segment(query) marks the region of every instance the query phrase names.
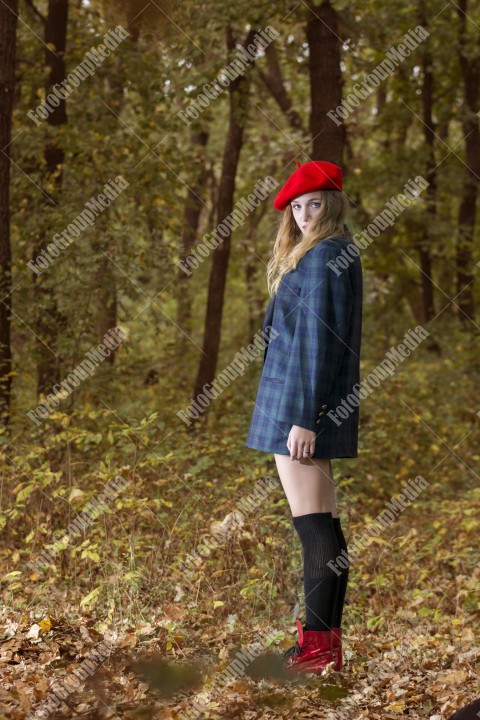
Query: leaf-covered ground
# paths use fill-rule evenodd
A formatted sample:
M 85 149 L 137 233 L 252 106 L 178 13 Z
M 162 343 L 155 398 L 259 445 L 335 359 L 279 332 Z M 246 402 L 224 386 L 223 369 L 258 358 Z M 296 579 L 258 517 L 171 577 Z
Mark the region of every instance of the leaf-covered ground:
M 295 615 L 303 619 L 301 549 L 282 490 L 275 485 L 262 502 L 246 510 L 243 502 L 266 476 L 278 479 L 271 456 L 243 449 L 250 406 L 238 401 L 239 394 L 254 398 L 254 377 L 222 396 L 221 420 L 195 433 L 172 433 L 169 421 L 150 410 L 161 390 L 154 388 L 133 421 L 126 408 L 98 409 L 51 417 L 36 437 L 5 444 L 2 467 L 2 543 L 0 551 L 2 592 L 0 718 L 216 718 L 323 718 L 342 720 L 409 717 L 442 720 L 480 696 L 479 596 L 480 562 L 478 535 L 480 512 L 477 353 L 463 351 L 460 365 L 455 340 L 441 354 L 420 350 L 362 404 L 361 452 L 357 459 L 334 462 L 339 509 L 352 558 L 344 622 L 345 670 L 295 679 L 283 677 L 277 659 L 295 640 Z M 417 475 L 429 483 L 416 499 L 376 533 L 369 532 L 394 496 Z M 123 477 L 127 485 L 79 532 L 71 525 L 114 476 Z M 45 549 L 51 554 L 48 564 L 37 563 Z M 242 419 L 232 428 L 232 416 Z
M 111 640 L 112 651 L 92 676 L 67 696 L 67 704 L 49 717 L 128 718 L 182 718 L 189 709 L 206 703 L 202 718 L 231 717 L 260 718 L 290 717 L 351 718 L 446 717 L 480 695 L 478 677 L 480 650 L 478 643 L 478 592 L 480 568 L 470 565 L 477 548 L 480 490 L 472 489 L 462 501 L 431 503 L 427 519 L 420 503 L 408 509 L 395 525 L 378 538 L 353 565 L 346 619 L 345 670 L 321 678 L 309 675 L 296 681 L 274 677 L 279 670 L 273 659 L 293 642 L 293 622 L 280 614 L 289 610 L 288 604 L 271 600 L 269 626 L 258 622 L 259 600 L 240 590 L 239 615 L 227 600 L 230 590 L 220 595 L 214 573 L 240 573 L 235 563 L 248 562 L 249 550 L 243 537 L 228 552 L 229 558 L 211 557 L 212 596 L 197 598 L 195 582 L 185 594 L 160 608 L 149 608 L 150 621 L 124 625 Z M 55 602 L 46 613 L 24 611 L 19 617 L 7 612 L 3 624 L 1 709 L 4 717 L 24 718 L 32 707 L 39 712 L 52 693 L 52 684 L 65 688 L 64 680 L 105 639 L 94 613 L 81 613 L 68 602 L 68 593 L 52 590 Z M 281 552 L 286 532 L 262 538 L 257 520 L 246 533 L 250 549 L 271 539 L 269 561 L 278 555 L 278 573 L 283 575 Z M 222 673 L 243 648 L 252 648 L 257 657 L 247 671 L 228 683 Z M 260 656 L 254 642 L 265 630 L 278 631 L 278 636 Z M 361 526 L 350 520 L 350 533 L 361 532 Z M 281 584 L 283 578 L 270 575 L 268 582 Z M 263 582 L 262 570 L 251 575 Z

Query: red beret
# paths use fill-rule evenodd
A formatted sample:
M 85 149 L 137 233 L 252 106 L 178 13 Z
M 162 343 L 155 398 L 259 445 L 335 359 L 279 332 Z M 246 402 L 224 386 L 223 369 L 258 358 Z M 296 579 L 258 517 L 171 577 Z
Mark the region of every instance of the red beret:
M 283 211 L 291 200 L 303 194 L 319 190 L 342 190 L 342 171 L 340 167 L 332 163 L 325 161 L 311 161 L 302 165 L 297 161 L 297 169 L 288 179 L 275 198 L 273 204 L 276 209 Z

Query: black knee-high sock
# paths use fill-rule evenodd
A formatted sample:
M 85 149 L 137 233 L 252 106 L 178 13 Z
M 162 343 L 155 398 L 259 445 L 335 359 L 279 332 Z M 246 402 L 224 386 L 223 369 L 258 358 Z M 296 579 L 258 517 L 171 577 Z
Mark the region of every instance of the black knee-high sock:
M 347 545 L 343 531 L 342 531 L 340 518 L 336 517 L 333 522 L 338 542 L 340 547 L 341 554 L 347 564 L 346 568 L 340 567 L 340 563 L 338 564 L 338 568 L 341 574 L 338 578 L 338 588 L 333 627 L 341 628 L 342 616 L 344 606 L 349 574 L 349 559 L 347 554 Z M 344 563 L 342 558 L 342 560 L 342 566 Z
M 305 629 L 316 630 L 330 630 L 333 625 L 339 579 L 335 569 L 330 567 L 328 563 L 337 559 L 340 554 L 340 550 L 333 523 L 332 512 L 314 513 L 293 517 L 293 523 L 302 543 L 304 558 L 304 583 L 306 618 Z

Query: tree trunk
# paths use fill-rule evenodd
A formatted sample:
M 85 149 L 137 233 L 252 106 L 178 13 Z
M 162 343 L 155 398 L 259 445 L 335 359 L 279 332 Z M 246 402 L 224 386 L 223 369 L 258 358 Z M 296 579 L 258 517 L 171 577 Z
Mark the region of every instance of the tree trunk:
M 66 317 L 59 311 L 55 294 L 55 284 L 51 274 L 51 270 L 47 269 L 43 274 L 34 277 L 35 285 L 37 352 L 37 393 L 48 394 L 60 379 L 61 359 L 57 351 L 59 331 L 66 326 Z M 65 55 L 68 19 L 68 0 L 49 0 L 45 29 L 45 65 L 50 69 L 45 84 L 46 96 L 50 93 L 54 85 L 61 82 L 66 76 L 65 67 Z M 64 151 L 57 141 L 53 140 L 48 143 L 45 149 L 46 173 L 45 183 L 47 202 L 51 205 L 57 205 L 62 184 Z M 48 117 L 46 121 L 52 127 L 64 125 L 67 121 L 65 100 L 60 100 L 59 104 Z M 38 238 L 33 256 L 34 260 L 50 242 L 50 238 L 43 236 Z M 50 49 L 49 44 L 55 49 Z
M 342 78 L 340 65 L 341 57 L 341 41 L 338 30 L 339 23 L 337 13 L 328 0 L 324 0 L 320 6 L 316 6 L 312 0 L 308 0 L 307 5 L 309 9 L 306 33 L 309 46 L 309 68 L 311 103 L 310 128 L 312 140 L 311 158 L 315 160 L 326 160 L 342 166 L 345 137 L 345 127 L 343 121 L 338 125 L 326 115 L 330 110 L 334 111 L 340 105 L 342 98 Z
M 207 144 L 209 135 L 208 131 L 193 131 L 191 135 L 192 154 L 194 155 L 193 162 L 198 164 L 198 169 L 193 180 L 189 185 L 185 203 L 181 247 L 182 259 L 186 258 L 190 253 L 198 238 L 199 222 L 202 209 L 205 204 L 202 198 L 206 182 L 206 167 L 204 151 Z M 190 335 L 192 328 L 192 307 L 191 288 L 189 283 L 190 277 L 180 268 L 178 272 L 177 322 L 187 335 Z M 182 333 L 179 347 L 183 349 L 188 339 Z
M 114 263 L 116 243 L 115 235 L 110 225 L 116 213 L 115 207 L 111 207 L 108 214 L 98 220 L 92 233 L 90 243 L 98 264 L 95 271 L 95 293 L 96 297 L 95 312 L 95 326 L 98 342 L 102 343 L 104 337 L 108 330 L 118 326 L 118 301 L 117 280 Z M 115 109 L 115 113 L 120 117 L 125 102 L 124 93 L 124 88 L 127 83 L 127 76 L 125 63 L 119 55 L 111 59 L 111 71 L 104 83 L 106 100 L 109 106 Z M 112 113 L 103 106 L 100 111 L 105 128 L 111 128 L 112 137 L 115 132 L 118 121 L 112 119 Z M 114 366 L 118 349 L 111 353 L 105 361 Z M 132 41 L 137 42 L 140 35 L 140 27 L 136 27 Z M 95 163 L 92 152 L 91 162 Z
M 260 263 L 258 261 L 257 232 L 262 219 L 269 208 L 268 204 L 264 202 L 255 215 L 249 218 L 249 225 L 243 235 L 243 246 L 245 262 L 244 269 L 247 294 L 247 304 L 249 331 L 249 343 L 252 343 L 257 332 L 262 326 L 262 321 L 266 308 L 262 296 L 258 291 L 258 286 L 257 279 L 259 272 Z
M 2 99 L 0 105 L 0 171 L 0 296 L 2 300 L 0 304 L 0 412 L 2 425 L 7 426 L 10 420 L 10 400 L 12 379 L 11 372 L 12 361 L 10 339 L 11 322 L 10 293 L 12 288 L 11 271 L 10 222 L 10 160 L 7 149 L 11 141 L 11 134 L 15 79 L 16 28 L 17 22 L 18 0 L 7 0 L 0 4 L 0 95 Z
M 422 58 L 423 74 L 422 96 L 423 114 L 423 129 L 427 153 L 427 167 L 426 178 L 430 185 L 425 190 L 427 202 L 427 222 L 417 243 L 421 269 L 422 307 L 423 322 L 429 322 L 435 315 L 433 293 L 430 227 L 435 224 L 436 216 L 436 166 L 434 150 L 435 132 L 433 116 L 434 79 L 432 70 L 433 60 L 427 40 Z M 424 7 L 422 2 L 420 22 L 423 27 L 427 27 L 427 20 Z
M 215 376 L 219 352 L 225 288 L 231 242 L 229 234 L 213 251 L 212 265 L 209 282 L 207 305 L 204 329 L 203 351 L 195 384 L 194 398 L 203 392 L 204 386 L 212 382 Z M 236 174 L 243 142 L 244 130 L 248 113 L 248 104 L 250 88 L 250 71 L 235 78 L 229 87 L 229 101 L 230 105 L 229 124 L 224 150 L 221 179 L 218 196 L 217 209 L 217 223 L 222 222 L 233 209 Z M 236 46 L 230 28 L 227 28 L 227 46 L 229 54 L 233 52 Z M 254 40 L 255 31 L 250 29 L 244 44 L 245 49 Z
M 469 320 L 474 321 L 474 305 L 473 282 L 474 278 L 473 247 L 477 194 L 477 185 L 480 174 L 480 133 L 478 115 L 478 103 L 480 72 L 480 61 L 478 52 L 472 52 L 472 48 L 467 48 L 466 18 L 468 14 L 467 0 L 459 0 L 457 11 L 460 25 L 459 40 L 459 59 L 464 88 L 464 105 L 462 115 L 462 126 L 465 137 L 466 161 L 463 167 L 464 175 L 462 197 L 459 210 L 456 265 L 457 269 L 456 286 L 457 296 L 455 302 L 459 309 L 459 320 L 468 328 L 473 328 Z

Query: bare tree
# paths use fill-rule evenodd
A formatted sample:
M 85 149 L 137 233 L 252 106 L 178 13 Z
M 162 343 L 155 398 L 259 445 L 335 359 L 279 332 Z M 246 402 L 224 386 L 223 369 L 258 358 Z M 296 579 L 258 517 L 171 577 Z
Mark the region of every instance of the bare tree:
M 460 66 L 464 88 L 462 122 L 465 144 L 466 162 L 464 169 L 462 196 L 459 209 L 456 264 L 457 268 L 457 298 L 456 302 L 460 310 L 460 320 L 471 328 L 468 319 L 474 320 L 474 305 L 473 282 L 474 278 L 473 257 L 473 246 L 478 182 L 480 178 L 480 132 L 478 114 L 478 106 L 480 75 L 480 32 L 476 41 L 476 51 L 468 47 L 469 43 L 466 28 L 467 0 L 459 0 L 457 11 L 459 19 L 459 42 L 458 49 Z
M 205 385 L 213 381 L 216 370 L 220 343 L 225 287 L 231 243 L 229 234 L 214 250 L 210 276 L 204 330 L 203 351 L 195 384 L 194 397 L 201 393 Z M 235 185 L 235 181 L 244 135 L 244 131 L 248 115 L 248 101 L 250 90 L 250 74 L 248 71 L 236 78 L 229 84 L 229 101 L 230 105 L 229 124 L 224 149 L 221 178 L 219 189 L 216 214 L 218 223 L 227 217 L 233 209 Z M 227 49 L 230 54 L 235 50 L 236 45 L 230 25 L 227 29 Z M 254 40 L 255 32 L 252 28 L 248 33 L 244 43 L 245 49 Z
M 307 5 L 309 9 L 306 32 L 309 49 L 309 71 L 311 102 L 310 129 L 312 141 L 312 158 L 325 160 L 342 165 L 345 139 L 345 128 L 343 123 L 337 124 L 328 117 L 327 113 L 340 105 L 342 99 L 341 50 L 342 41 L 339 35 L 339 17 L 329 0 L 324 0 L 318 7 L 312 0 L 308 0 Z
M 37 339 L 37 392 L 47 394 L 60 379 L 61 360 L 57 352 L 57 338 L 60 331 L 66 324 L 66 319 L 59 310 L 52 282 L 47 273 L 34 277 L 36 309 L 35 328 Z M 50 69 L 45 81 L 45 91 L 47 97 L 54 85 L 61 82 L 65 77 L 65 57 L 68 17 L 68 0 L 49 0 L 47 15 L 45 22 L 45 65 Z M 44 184 L 48 190 L 45 194 L 46 202 L 51 205 L 57 205 L 62 184 L 64 156 L 64 150 L 56 139 L 52 139 L 46 145 L 44 154 L 46 165 L 46 176 Z M 62 99 L 49 115 L 47 121 L 52 128 L 67 124 L 66 101 Z M 48 243 L 48 238 L 44 235 L 38 237 L 33 253 L 33 258 L 37 258 Z
M 200 217 L 204 202 L 202 198 L 206 181 L 207 171 L 204 153 L 208 140 L 209 131 L 194 129 L 191 134 L 191 141 L 193 161 L 197 167 L 195 174 L 187 189 L 187 195 L 185 201 L 181 242 L 181 252 L 183 257 L 187 257 L 192 249 L 197 239 Z M 178 276 L 177 311 L 177 323 L 188 335 L 191 331 L 191 311 L 192 307 L 191 296 L 191 289 L 189 283 L 189 276 L 179 268 Z M 187 338 L 182 334 L 181 347 Z
M 15 79 L 16 32 L 18 10 L 18 0 L 6 0 L 0 4 L 0 95 L 2 99 L 0 106 L 0 181 L 0 296 L 2 301 L 0 305 L 0 411 L 2 424 L 7 425 L 10 419 L 10 398 L 12 378 L 11 373 L 12 361 L 10 339 L 11 322 L 10 293 L 12 288 L 11 271 L 10 222 L 10 161 L 8 150 L 11 140 L 12 119 Z

